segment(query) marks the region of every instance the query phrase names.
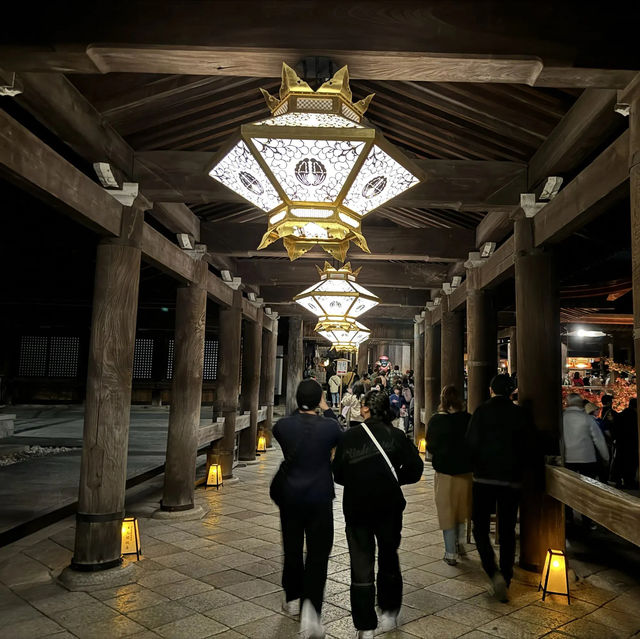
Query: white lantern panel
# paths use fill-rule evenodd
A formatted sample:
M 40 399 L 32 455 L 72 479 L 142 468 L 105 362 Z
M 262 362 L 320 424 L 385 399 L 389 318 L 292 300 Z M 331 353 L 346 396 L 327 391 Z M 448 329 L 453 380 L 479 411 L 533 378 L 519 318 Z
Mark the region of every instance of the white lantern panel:
M 255 125 L 276 126 L 290 126 L 309 127 L 332 128 L 362 128 L 361 125 L 346 118 L 339 115 L 327 113 L 299 113 L 293 112 L 256 122 Z
M 369 310 L 374 307 L 379 303 L 378 301 L 361 298 L 358 298 L 353 306 L 350 311 L 349 315 L 353 317 L 358 317 Z
M 356 291 L 364 295 L 375 297 L 376 297 L 374 294 L 367 289 L 356 282 L 352 282 L 351 285 Z
M 295 227 L 292 234 L 297 237 L 304 239 L 329 239 L 329 234 L 327 230 L 317 224 L 310 222 L 299 227 Z
M 251 141 L 272 172 L 275 179 L 289 198 L 293 201 L 318 202 L 330 203 L 336 200 L 365 145 L 364 142 L 357 141 L 256 138 Z
M 296 300 L 296 302 L 311 312 L 318 316 L 323 314 L 322 309 L 318 305 L 314 298 L 311 296 L 310 296 Z
M 240 195 L 262 210 L 267 212 L 283 203 L 278 194 L 244 141 L 240 141 L 210 172 L 210 176 Z
M 365 214 L 398 195 L 418 183 L 418 179 L 379 147 L 375 145 L 371 150 L 361 169 L 344 199 L 343 204 L 361 215 Z
M 319 334 L 324 337 L 330 341 L 336 341 L 335 336 L 334 336 L 332 331 L 318 331 Z
M 337 296 L 325 295 L 315 297 L 326 315 L 340 316 L 344 316 L 349 310 L 356 298 L 355 296 L 347 295 Z
M 322 280 L 316 290 L 323 293 L 330 292 L 346 292 L 353 293 L 354 289 L 350 283 L 343 279 L 330 279 Z

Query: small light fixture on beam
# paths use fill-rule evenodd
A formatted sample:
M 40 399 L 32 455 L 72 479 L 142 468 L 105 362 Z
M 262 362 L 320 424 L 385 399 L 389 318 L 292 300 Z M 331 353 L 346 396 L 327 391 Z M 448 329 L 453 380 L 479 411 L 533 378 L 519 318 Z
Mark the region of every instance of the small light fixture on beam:
M 209 467 L 207 474 L 207 479 L 205 483 L 205 489 L 210 486 L 215 486 L 217 490 L 221 486 L 223 486 L 223 482 L 221 466 L 219 463 L 212 463 Z
M 118 182 L 109 163 L 105 162 L 97 162 L 93 164 L 94 170 L 101 184 L 104 188 L 112 188 L 117 189 L 119 186 Z
M 445 295 L 450 295 L 453 291 L 451 284 L 447 282 L 446 282 L 442 284 L 442 289 Z
M 438 296 L 434 298 L 433 301 L 435 305 L 435 306 L 439 306 L 441 303 L 441 299 L 443 299 L 439 296 Z
M 141 545 L 138 521 L 136 517 L 125 517 L 122 522 L 121 537 L 121 555 L 131 555 L 135 554 L 138 560 L 140 560 L 141 550 Z
M 251 302 L 255 302 L 256 300 L 256 294 L 253 292 L 248 292 L 247 295 L 249 301 Z
M 542 600 L 544 601 L 547 594 L 566 596 L 570 605 L 570 599 L 568 573 L 566 558 L 564 552 L 561 550 L 548 549 L 538 591 L 543 590 Z
M 616 103 L 614 110 L 617 113 L 627 118 L 630 114 L 630 104 L 628 103 Z
M 187 233 L 177 233 L 176 235 L 179 246 L 183 249 L 188 250 L 192 250 L 194 247 L 194 237 Z
M 458 275 L 452 277 L 452 280 L 451 285 L 454 289 L 460 286 L 462 282 L 462 276 Z
M 234 290 L 238 290 L 241 284 L 241 277 L 233 277 L 230 272 L 231 271 L 225 270 L 221 270 L 221 278 L 224 283 Z
M 480 257 L 485 259 L 491 256 L 495 250 L 496 246 L 496 242 L 487 241 L 481 246 L 480 251 Z M 471 260 L 471 253 L 470 258 Z
M 561 187 L 563 182 L 563 178 L 558 176 L 549 176 L 546 180 L 542 191 L 539 198 L 541 200 L 550 200 L 554 198 L 558 193 Z

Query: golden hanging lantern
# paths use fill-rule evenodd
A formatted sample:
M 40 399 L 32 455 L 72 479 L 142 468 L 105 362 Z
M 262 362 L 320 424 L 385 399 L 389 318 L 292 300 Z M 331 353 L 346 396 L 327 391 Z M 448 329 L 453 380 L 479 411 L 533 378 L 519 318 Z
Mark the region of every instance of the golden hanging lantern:
M 364 123 L 363 116 L 374 94 L 353 104 L 347 66 L 342 68 L 316 91 L 298 77 L 292 68 L 283 63 L 282 82 L 278 99 L 261 89 L 273 117 L 240 127 L 240 138 L 216 159 L 209 175 L 267 213 L 269 227 L 257 249 L 262 249 L 281 238 L 291 260 L 296 259 L 318 244 L 337 260 L 344 261 L 351 240 L 364 251 L 370 252 L 361 230 L 361 220 L 368 213 L 418 183 L 418 171 L 407 157 L 372 127 Z

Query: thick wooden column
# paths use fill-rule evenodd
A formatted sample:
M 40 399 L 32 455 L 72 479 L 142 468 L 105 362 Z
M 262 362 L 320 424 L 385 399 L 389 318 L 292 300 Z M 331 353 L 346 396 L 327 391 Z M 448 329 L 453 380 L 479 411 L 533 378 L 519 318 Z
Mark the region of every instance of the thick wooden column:
M 132 375 L 139 287 L 141 254 L 140 245 L 143 221 L 143 210 L 132 207 L 123 209 L 122 230 L 119 239 L 102 240 L 97 250 L 83 435 L 83 443 L 74 552 L 71 568 L 83 571 L 104 570 L 121 564 L 121 529 L 124 512 Z
M 359 376 L 362 377 L 363 373 L 367 373 L 368 361 L 368 348 L 366 343 L 359 345 L 358 352 L 357 367 Z
M 478 284 L 478 269 L 469 269 L 467 273 L 467 367 L 468 373 L 467 410 L 471 413 L 481 404 L 489 398 L 489 384 L 497 369 L 496 354 L 497 346 L 497 331 L 496 318 L 490 293 L 480 288 Z
M 547 455 L 557 455 L 559 451 L 561 412 L 560 333 L 558 282 L 552 254 L 540 248 L 534 248 L 532 220 L 519 211 L 516 217 L 514 230 L 515 246 L 515 278 L 518 375 L 518 402 L 531 416 L 536 429 L 540 451 Z M 565 541 L 563 505 L 545 494 L 542 479 L 534 472 L 525 479 L 520 511 L 520 565 L 527 569 L 541 570 L 547 548 L 563 549 Z
M 250 411 L 250 426 L 241 432 L 239 440 L 239 460 L 244 461 L 252 461 L 256 459 L 257 436 L 258 426 L 259 395 L 262 352 L 262 341 L 263 311 L 259 308 L 256 322 L 250 321 L 245 323 L 243 355 L 241 408 L 243 412 Z
M 631 237 L 632 269 L 632 283 L 634 326 L 633 337 L 635 365 L 637 369 L 640 364 L 640 97 L 636 88 L 636 95 L 631 101 L 629 118 L 630 136 L 629 161 L 630 193 Z M 612 343 L 610 357 L 613 362 L 613 345 Z M 636 378 L 636 383 L 640 391 L 640 379 Z M 614 374 L 612 370 L 611 375 L 611 383 L 614 379 Z M 640 413 L 638 427 L 640 434 Z
M 299 316 L 291 316 L 289 319 L 289 328 L 287 358 L 287 376 L 286 399 L 287 414 L 290 415 L 297 409 L 296 396 L 297 385 L 303 380 L 304 361 L 303 338 L 303 319 Z
M 420 439 L 424 437 L 425 427 L 421 420 L 421 411 L 424 407 L 424 391 L 425 387 L 424 372 L 424 356 L 425 352 L 424 345 L 424 335 L 421 331 L 426 321 L 426 320 L 417 315 L 414 324 L 414 360 L 413 364 L 414 372 L 414 440 L 417 444 Z
M 235 433 L 238 405 L 241 347 L 242 298 L 240 291 L 234 291 L 232 307 L 219 309 L 219 330 L 218 341 L 219 345 L 216 390 L 216 399 L 214 405 L 214 416 L 225 418 L 223 437 L 214 444 L 213 451 L 222 467 L 223 479 L 229 479 L 233 477 L 233 458 L 235 442 Z
M 440 325 L 431 325 L 431 314 L 427 313 L 425 321 L 424 344 L 424 373 L 425 387 L 424 396 L 425 422 L 428 423 L 429 419 L 437 410 L 439 403 L 439 399 L 441 388 L 440 380 L 441 376 L 441 340 Z
M 194 508 L 195 473 L 197 450 L 197 432 L 200 423 L 207 299 L 206 282 L 208 267 L 206 262 L 196 262 L 197 282 L 178 288 L 176 300 L 176 317 L 174 347 L 174 364 L 167 444 L 167 450 L 163 497 L 160 505 L 163 511 L 185 511 Z
M 462 397 L 464 390 L 464 334 L 462 313 L 454 311 L 449 311 L 449 296 L 444 295 L 442 299 L 441 342 L 441 386 L 454 385 Z
M 266 418 L 263 428 L 266 439 L 267 448 L 272 448 L 272 442 L 273 412 L 274 402 L 275 380 L 278 333 L 278 320 L 272 322 L 273 332 L 263 331 L 262 338 L 261 377 L 260 381 L 259 402 L 261 406 L 267 406 L 267 411 Z

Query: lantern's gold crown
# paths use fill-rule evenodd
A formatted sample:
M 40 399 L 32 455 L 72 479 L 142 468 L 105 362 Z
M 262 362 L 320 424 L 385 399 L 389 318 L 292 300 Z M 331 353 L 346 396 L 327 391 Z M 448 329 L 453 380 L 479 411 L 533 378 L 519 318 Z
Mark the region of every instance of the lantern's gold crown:
M 240 126 L 240 139 L 219 156 L 208 174 L 268 214 L 268 227 L 258 248 L 262 249 L 281 238 L 291 260 L 297 258 L 318 245 L 339 261 L 344 261 L 351 241 L 369 253 L 361 228 L 361 220 L 370 212 L 418 183 L 418 172 L 410 159 L 362 119 L 374 94 L 354 103 L 349 83 L 348 68 L 344 67 L 315 91 L 284 63 L 279 98 L 261 90 L 272 115 L 268 119 Z
M 308 107 L 313 106 L 313 100 L 323 100 L 322 112 L 331 112 L 344 115 L 355 121 L 359 122 L 366 111 L 375 94 L 371 94 L 356 103 L 352 101 L 353 97 L 349 84 L 349 73 L 346 65 L 336 72 L 333 77 L 322 85 L 315 91 L 303 80 L 298 76 L 293 68 L 283 62 L 281 84 L 279 94 L 279 99 L 271 95 L 264 89 L 260 89 L 272 114 L 277 115 L 294 110 L 298 110 L 300 104 L 304 104 Z M 307 98 L 307 102 L 298 102 L 296 98 L 301 96 Z M 332 109 L 328 109 L 328 96 L 332 101 Z

